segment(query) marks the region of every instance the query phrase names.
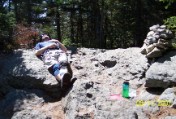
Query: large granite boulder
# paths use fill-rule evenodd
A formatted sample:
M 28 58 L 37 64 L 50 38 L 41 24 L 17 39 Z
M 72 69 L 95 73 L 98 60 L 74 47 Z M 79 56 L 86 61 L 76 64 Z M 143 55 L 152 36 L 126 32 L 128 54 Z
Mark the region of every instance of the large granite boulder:
M 62 96 L 62 92 L 60 86 L 60 85 L 56 80 L 48 71 L 41 60 L 40 60 L 34 55 L 35 51 L 31 50 L 17 50 L 13 53 L 8 55 L 4 55 L 4 56 L 0 58 L 0 73 L 1 71 L 0 78 L 0 119 L 11 119 L 9 118 L 16 119 L 32 119 L 30 118 L 37 119 L 42 119 L 55 118 L 62 119 L 64 114 L 60 114 L 64 111 L 54 111 L 57 110 L 61 110 L 60 104 L 59 100 L 60 100 Z M 52 103 L 53 101 L 57 103 Z M 58 116 L 56 116 L 57 113 Z
M 41 89 L 49 92 L 51 95 L 59 97 L 57 96 L 61 95 L 60 93 L 60 87 L 58 83 L 54 77 L 50 74 L 49 73 L 45 65 L 42 64 L 44 63 L 35 56 L 35 51 L 31 50 L 18 50 L 11 54 L 7 55 L 2 59 L 0 61 L 0 73 L 1 71 L 0 80 L 0 85 L 1 83 L 3 87 L 8 85 L 4 85 L 2 84 L 8 83 L 11 87 L 18 88 L 28 88 Z
M 95 80 L 97 81 L 101 81 L 107 79 L 109 84 L 115 84 L 119 81 L 130 80 L 130 82 L 135 87 L 141 84 L 145 79 L 145 73 L 149 67 L 149 65 L 148 61 L 146 57 L 140 53 L 140 49 L 138 48 L 118 49 L 114 50 L 110 50 L 104 51 L 106 50 L 86 49 L 83 48 L 79 50 L 77 54 L 73 56 L 73 69 L 75 66 L 75 76 L 81 79 L 84 78 L 91 80 L 97 79 Z M 99 77 L 101 78 L 96 78 Z
M 60 110 L 63 108 L 61 107 L 60 106 L 60 101 L 56 102 L 53 103 L 53 99 L 44 92 L 42 90 L 34 89 L 15 89 L 13 90 L 12 90 L 3 97 L 3 99 L 0 99 L 0 119 L 63 119 L 63 114 Z
M 166 80 L 160 80 L 161 74 L 156 71 L 162 67 L 156 63 L 164 64 L 166 63 L 168 68 L 174 70 L 174 65 L 175 53 L 171 52 L 164 56 L 165 60 L 158 59 L 157 62 L 150 65 L 147 58 L 140 53 L 140 48 L 134 48 L 110 50 L 97 49 L 79 48 L 77 53 L 72 55 L 72 68 L 74 72 L 74 75 L 77 79 L 74 84 L 61 99 L 62 93 L 60 85 L 51 74 L 49 74 L 46 68 L 41 61 L 34 56 L 34 50 L 16 50 L 13 54 L 0 57 L 0 100 L 0 119 L 10 119 L 8 118 L 17 119 L 29 118 L 38 119 L 49 119 L 47 118 L 56 119 L 107 119 L 148 119 L 154 117 L 158 114 L 163 115 L 161 111 L 169 109 L 170 113 L 162 117 L 174 118 L 175 100 L 175 88 L 164 89 L 160 90 L 156 89 L 152 89 L 144 87 L 145 82 L 148 87 L 166 87 L 174 83 L 174 75 L 172 75 L 173 78 Z M 150 105 L 147 103 L 143 106 L 138 106 L 139 100 L 146 102 L 158 99 L 163 100 L 168 100 L 168 96 L 172 104 L 171 106 L 163 109 L 157 105 Z M 122 84 L 126 79 L 130 80 L 130 89 L 135 95 L 128 99 L 121 97 L 122 88 Z M 163 86 L 165 81 L 169 82 L 167 86 Z M 114 94 L 117 99 L 111 99 Z M 156 70 L 151 70 L 154 66 Z M 152 71 L 151 75 L 148 74 Z
M 166 88 L 168 87 L 176 84 L 176 75 L 175 71 L 176 67 L 176 51 L 171 51 L 169 52 L 162 57 L 161 57 L 153 63 L 147 71 L 146 74 L 146 86 L 149 87 L 159 87 Z
M 118 119 L 133 119 L 142 118 L 144 119 L 148 117 L 140 110 L 135 106 L 135 100 L 131 99 L 131 100 L 124 99 L 120 100 L 111 100 L 110 97 L 113 94 L 121 94 L 121 88 L 123 81 L 127 79 L 130 80 L 130 84 L 132 88 L 136 89 L 140 85 L 142 80 L 145 80 L 145 73 L 149 66 L 148 61 L 146 57 L 140 53 L 140 48 L 129 48 L 127 49 L 105 50 L 88 49 L 79 49 L 77 54 L 73 57 L 73 68 L 75 72 L 75 76 L 78 78 L 69 94 L 65 97 L 62 101 L 65 106 L 64 110 L 66 115 L 65 114 L 65 119 Z

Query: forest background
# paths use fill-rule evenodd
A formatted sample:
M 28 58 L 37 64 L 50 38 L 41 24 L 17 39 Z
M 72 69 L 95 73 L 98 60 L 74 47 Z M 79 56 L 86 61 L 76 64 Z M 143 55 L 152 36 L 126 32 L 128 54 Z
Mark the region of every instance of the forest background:
M 120 48 L 137 47 L 141 47 L 146 36 L 150 26 L 157 24 L 161 25 L 163 24 L 167 25 L 169 29 L 175 33 L 176 29 L 176 0 L 0 0 L 0 51 L 7 52 L 11 51 L 17 48 L 33 48 L 36 43 L 40 41 L 40 36 L 45 33 L 50 35 L 52 38 L 56 38 L 67 46 L 81 47 L 96 48 L 111 49 Z

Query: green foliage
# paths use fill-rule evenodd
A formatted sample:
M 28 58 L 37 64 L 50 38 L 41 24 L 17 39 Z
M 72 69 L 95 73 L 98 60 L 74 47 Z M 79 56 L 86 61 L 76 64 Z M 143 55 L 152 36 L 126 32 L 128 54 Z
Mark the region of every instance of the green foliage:
M 159 0 L 160 2 L 167 3 L 167 5 L 165 7 L 167 10 L 168 8 L 172 3 L 176 2 L 176 0 Z
M 54 26 L 50 24 L 43 25 L 41 24 L 39 28 L 41 33 L 42 34 L 46 34 L 50 35 L 51 38 L 56 38 L 57 40 L 57 34 L 56 30 Z
M 166 2 L 170 4 L 176 2 L 176 0 L 158 0 L 161 2 Z
M 56 0 L 56 1 L 58 5 L 63 4 L 68 4 L 74 2 L 78 2 L 82 0 Z
M 9 37 L 7 36 L 11 33 L 9 32 L 12 32 L 12 30 L 15 25 L 15 21 L 14 14 L 11 12 L 10 12 L 6 14 L 0 13 L 0 27 L 1 25 L 0 30 L 0 37 Z
M 15 18 L 13 13 L 11 12 L 6 13 L 8 14 L 2 13 L 0 13 L 0 27 L 1 25 L 0 30 L 0 45 L 2 45 L 0 49 L 1 50 L 9 51 L 13 49 L 13 43 L 14 43 L 12 39 L 13 26 L 14 28 L 16 21 L 15 23 Z
M 59 5 L 63 3 L 64 2 L 69 1 L 67 0 L 56 0 L 57 4 Z
M 176 32 L 176 16 L 171 16 L 173 17 L 170 17 L 165 20 L 164 19 L 164 24 L 166 24 L 168 28 L 175 32 Z
M 176 16 L 172 16 L 168 18 L 164 20 L 163 20 L 165 25 L 167 25 L 167 27 L 175 34 L 173 35 L 176 36 Z M 160 2 L 167 3 L 167 5 L 165 7 L 167 10 L 169 6 L 170 7 L 174 2 L 175 4 L 176 0 L 160 0 Z M 176 49 L 176 38 L 174 37 L 174 39 L 172 39 L 172 43 L 171 43 L 173 48 Z
M 66 46 L 70 46 L 71 44 L 71 39 L 70 38 L 67 38 L 63 39 L 62 43 Z
M 175 38 L 172 42 L 172 48 L 175 49 L 176 49 L 176 40 Z
M 164 23 L 168 28 L 169 29 L 173 32 L 174 36 L 176 36 L 176 16 L 171 16 L 173 17 L 170 17 L 165 20 L 164 19 Z M 176 38 L 174 38 L 173 40 L 172 38 L 172 43 L 171 43 L 173 48 L 176 49 Z
M 176 0 L 158 0 L 161 2 L 173 3 L 176 2 Z
M 41 6 L 34 6 L 33 5 L 32 10 L 35 11 L 35 14 L 38 15 L 42 13 L 43 13 L 43 8 L 42 10 Z
M 40 34 L 44 33 L 48 34 L 53 38 L 57 39 L 57 37 L 62 38 L 63 42 L 66 46 L 73 45 L 85 47 L 108 48 L 117 48 L 121 47 L 125 48 L 134 46 L 140 46 L 140 43 L 142 43 L 150 26 L 156 24 L 163 24 L 163 20 L 163 19 L 167 19 L 164 22 L 172 31 L 175 31 L 175 17 L 170 17 L 174 15 L 176 9 L 172 7 L 176 0 L 156 0 L 152 1 L 140 0 L 89 0 L 10 0 L 2 0 L 0 7 L 0 42 L 9 42 L 12 37 L 12 31 L 14 30 L 15 20 L 18 24 L 22 23 L 26 23 L 25 27 L 34 26 L 34 31 L 37 30 Z M 163 5 L 167 5 L 170 9 L 165 10 Z M 11 5 L 7 3 L 11 1 Z M 10 44 L 7 48 L 11 48 Z M 23 36 L 20 33 L 19 37 Z

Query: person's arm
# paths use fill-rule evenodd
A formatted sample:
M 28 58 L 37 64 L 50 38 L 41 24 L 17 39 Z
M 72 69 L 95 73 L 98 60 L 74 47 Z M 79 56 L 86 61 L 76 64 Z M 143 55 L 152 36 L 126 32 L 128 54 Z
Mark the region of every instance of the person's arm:
M 67 52 L 67 49 L 62 43 L 55 39 L 53 39 L 49 41 L 52 41 L 59 44 L 59 45 L 62 51 L 63 50 L 65 52 Z
M 38 50 L 36 50 L 35 55 L 38 56 L 42 55 L 42 54 L 47 48 L 48 47 L 44 47 Z
M 50 48 L 54 48 L 57 47 L 56 44 L 51 44 L 51 45 L 41 48 L 38 50 L 36 50 L 35 55 L 38 56 L 42 55 L 44 52 L 46 50 Z
M 61 43 L 59 41 L 59 45 L 62 51 L 63 50 L 65 52 L 67 52 L 67 48 Z

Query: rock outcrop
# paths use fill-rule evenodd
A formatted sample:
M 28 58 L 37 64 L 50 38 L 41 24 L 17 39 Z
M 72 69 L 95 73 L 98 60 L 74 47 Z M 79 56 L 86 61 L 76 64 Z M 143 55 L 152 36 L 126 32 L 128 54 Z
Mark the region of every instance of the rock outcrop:
M 10 119 L 8 118 L 17 119 L 23 118 L 46 119 L 50 118 L 53 119 L 142 119 L 148 119 L 153 117 L 162 118 L 174 118 L 176 105 L 176 90 L 174 86 L 176 83 L 174 72 L 176 59 L 175 56 L 176 52 L 174 51 L 169 52 L 155 62 L 151 64 L 145 56 L 140 53 L 140 48 L 134 48 L 110 50 L 79 48 L 76 54 L 72 54 L 72 66 L 74 73 L 74 75 L 77 79 L 69 91 L 63 97 L 60 85 L 49 73 L 41 61 L 34 56 L 34 51 L 30 50 L 17 50 L 12 54 L 0 58 L 0 65 L 1 69 L 0 80 L 0 118 L 5 119 Z M 121 97 L 121 89 L 123 81 L 127 79 L 130 80 L 130 91 L 133 96 L 128 99 Z M 157 105 L 164 100 L 169 103 L 167 106 Z M 112 99 L 112 95 L 116 95 L 116 99 Z
M 2 75 L 6 78 L 5 81 L 6 82 L 13 87 L 24 88 L 28 88 L 41 89 L 46 91 L 52 95 L 57 97 L 61 95 L 59 90 L 58 89 L 58 83 L 52 75 L 50 74 L 49 73 L 46 67 L 47 66 L 44 66 L 42 61 L 40 61 L 36 56 L 35 58 L 34 51 L 32 50 L 18 50 L 11 54 L 4 57 L 0 62 L 0 67 L 1 67 L 0 71 Z M 56 90 L 58 90 L 57 94 L 56 95 Z M 54 93 L 51 92 L 54 91 Z
M 176 84 L 176 75 L 175 71 L 176 67 L 176 52 L 174 51 L 172 51 L 166 54 L 162 57 L 158 59 L 155 63 L 153 63 L 147 71 L 146 74 L 146 86 L 149 87 L 159 87 L 166 88 L 170 86 L 172 86 Z

